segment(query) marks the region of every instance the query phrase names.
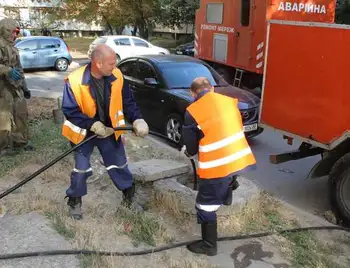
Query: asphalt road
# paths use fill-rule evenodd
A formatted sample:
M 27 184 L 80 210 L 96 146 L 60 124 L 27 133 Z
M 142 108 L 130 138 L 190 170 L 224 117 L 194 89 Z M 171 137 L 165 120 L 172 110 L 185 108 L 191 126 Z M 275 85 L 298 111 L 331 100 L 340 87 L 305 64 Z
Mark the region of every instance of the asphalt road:
M 262 188 L 293 205 L 312 213 L 320 214 L 329 209 L 327 194 L 327 186 L 326 179 L 304 180 L 312 167 L 320 158 L 319 156 L 306 158 L 277 165 L 269 164 L 269 154 L 279 153 L 298 148 L 299 144 L 289 145 L 282 139 L 282 135 L 266 129 L 262 134 L 250 140 L 251 146 L 257 159 L 258 169 L 244 175 L 253 181 Z M 63 84 L 63 78 L 74 68 L 70 68 L 67 72 L 60 73 L 55 71 L 48 71 L 26 72 L 27 83 L 34 96 L 58 97 L 62 94 Z M 87 62 L 83 60 L 78 62 L 80 64 Z M 80 66 L 75 63 L 75 67 Z
M 28 87 L 32 92 L 32 94 L 36 96 L 49 97 L 59 97 L 62 93 L 64 82 L 64 78 L 73 70 L 77 67 L 89 61 L 86 60 L 81 60 L 73 62 L 66 72 L 60 72 L 48 70 L 25 71 L 25 75 Z

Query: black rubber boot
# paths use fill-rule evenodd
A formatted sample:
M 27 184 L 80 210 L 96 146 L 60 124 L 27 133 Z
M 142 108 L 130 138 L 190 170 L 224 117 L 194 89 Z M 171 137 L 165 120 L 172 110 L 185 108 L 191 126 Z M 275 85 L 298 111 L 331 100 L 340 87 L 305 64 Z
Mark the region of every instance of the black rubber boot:
M 122 191 L 123 193 L 123 203 L 122 201 L 123 206 L 124 206 L 130 209 L 133 202 L 133 198 L 135 193 L 135 185 L 133 182 L 132 187 L 126 189 Z
M 69 197 L 67 204 L 70 207 L 69 212 L 71 217 L 76 220 L 81 220 L 83 217 L 81 206 L 82 206 L 82 198 L 80 197 L 75 197 L 77 198 L 71 197 Z
M 202 240 L 200 241 L 186 246 L 188 250 L 196 254 L 203 254 L 209 256 L 213 256 L 217 255 L 217 224 L 216 222 L 214 223 L 205 223 L 201 225 L 202 235 Z

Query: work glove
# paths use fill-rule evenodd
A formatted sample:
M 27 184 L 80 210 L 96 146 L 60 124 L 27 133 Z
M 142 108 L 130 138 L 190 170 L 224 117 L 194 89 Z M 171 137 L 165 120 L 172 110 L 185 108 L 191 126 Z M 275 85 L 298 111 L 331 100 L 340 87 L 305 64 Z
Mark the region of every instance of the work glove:
M 20 70 L 16 68 L 12 68 L 9 72 L 8 74 L 10 78 L 16 81 L 21 79 L 21 75 Z
M 145 137 L 149 132 L 149 128 L 147 123 L 142 119 L 138 119 L 133 122 L 133 128 L 136 135 L 136 136 Z
M 23 90 L 24 96 L 26 99 L 30 99 L 31 97 L 31 91 L 27 89 L 25 90 Z
M 90 130 L 95 133 L 98 137 L 99 138 L 105 138 L 113 134 L 114 134 L 114 132 L 113 128 L 107 127 L 101 122 L 99 120 L 92 125 Z

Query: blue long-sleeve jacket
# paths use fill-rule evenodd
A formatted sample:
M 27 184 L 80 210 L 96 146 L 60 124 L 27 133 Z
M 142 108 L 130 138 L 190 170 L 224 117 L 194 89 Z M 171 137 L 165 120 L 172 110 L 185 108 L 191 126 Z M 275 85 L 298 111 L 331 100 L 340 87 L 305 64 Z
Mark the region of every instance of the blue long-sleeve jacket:
M 91 118 L 86 115 L 82 113 L 80 108 L 76 101 L 70 85 L 69 81 L 67 81 L 64 86 L 62 105 L 62 109 L 63 113 L 67 119 L 75 125 L 81 128 L 87 129 L 89 130 L 93 124 L 95 122 L 99 120 L 97 111 L 95 118 Z M 123 111 L 125 118 L 128 122 L 133 123 L 137 119 L 143 118 L 142 117 L 141 113 L 133 97 L 132 93 L 126 80 L 124 80 L 122 92 Z M 108 102 L 111 92 L 111 83 L 117 78 L 113 75 L 105 78 L 105 110 L 109 112 L 109 100 Z M 92 97 L 96 99 L 95 89 L 91 86 L 90 79 L 91 75 L 90 68 L 90 63 L 83 74 L 82 85 L 89 85 Z M 110 120 L 107 124 L 107 126 L 111 127 Z

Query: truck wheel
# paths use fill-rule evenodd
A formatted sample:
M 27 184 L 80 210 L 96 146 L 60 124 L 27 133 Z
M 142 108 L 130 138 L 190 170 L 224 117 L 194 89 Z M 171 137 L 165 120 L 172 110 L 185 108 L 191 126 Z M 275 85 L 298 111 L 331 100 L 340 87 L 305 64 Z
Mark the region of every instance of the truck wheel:
M 329 200 L 333 211 L 341 223 L 347 226 L 350 226 L 350 152 L 339 159 L 334 165 L 329 176 Z

